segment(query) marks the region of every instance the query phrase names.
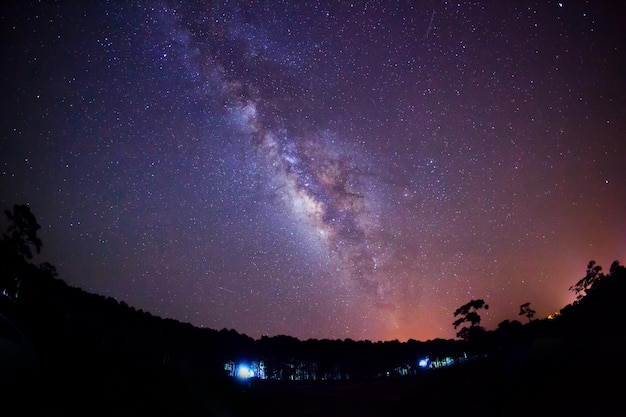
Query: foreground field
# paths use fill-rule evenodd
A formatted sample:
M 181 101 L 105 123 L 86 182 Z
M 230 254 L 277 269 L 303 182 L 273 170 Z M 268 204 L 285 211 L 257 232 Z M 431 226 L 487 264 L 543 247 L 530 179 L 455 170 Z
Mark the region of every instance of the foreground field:
M 596 343 L 591 341 L 577 345 L 570 345 L 552 341 L 542 341 L 503 356 L 494 356 L 443 369 L 429 370 L 415 376 L 355 381 L 282 382 L 258 380 L 239 381 L 232 378 L 207 379 L 200 377 L 185 377 L 132 364 L 125 366 L 113 363 L 85 366 L 79 361 L 69 366 L 46 369 L 37 378 L 3 390 L 2 416 L 21 415 L 69 416 L 224 416 L 323 417 L 412 416 L 604 416 L 609 417 L 626 416 L 626 407 L 622 401 L 624 366 L 624 339 Z
M 621 400 L 622 383 L 612 381 L 617 369 L 615 364 L 580 367 L 560 363 L 540 369 L 535 367 L 515 370 L 507 370 L 501 367 L 502 363 L 485 361 L 462 368 L 438 370 L 424 376 L 370 381 L 302 384 L 260 384 L 250 387 L 249 402 L 257 405 L 256 409 L 267 415 L 278 416 L 352 416 L 356 417 L 401 415 L 408 416 L 558 416 L 626 416 L 626 406 Z M 618 367 L 624 371 L 623 364 Z

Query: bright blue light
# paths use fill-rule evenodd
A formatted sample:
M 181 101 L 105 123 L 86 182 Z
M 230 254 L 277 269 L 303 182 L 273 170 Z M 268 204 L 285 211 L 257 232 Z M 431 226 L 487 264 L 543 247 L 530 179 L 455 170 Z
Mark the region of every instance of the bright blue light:
M 418 365 L 423 368 L 428 367 L 429 361 L 429 360 L 430 359 L 427 358 L 419 360 Z
M 250 369 L 247 365 L 243 364 L 240 364 L 237 368 L 236 375 L 238 378 L 243 379 L 248 379 L 254 377 L 254 373 L 252 369 Z

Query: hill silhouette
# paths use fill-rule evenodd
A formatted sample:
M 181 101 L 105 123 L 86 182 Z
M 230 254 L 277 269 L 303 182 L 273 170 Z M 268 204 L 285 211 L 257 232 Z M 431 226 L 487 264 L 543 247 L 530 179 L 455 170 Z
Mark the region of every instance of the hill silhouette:
M 494 330 L 462 333 L 472 337 L 456 340 L 406 341 L 300 340 L 286 335 L 253 339 L 232 329 L 203 329 L 171 319 L 161 318 L 108 297 L 92 294 L 64 283 L 51 264 L 33 265 L 33 251 L 41 251 L 37 221 L 26 206 L 16 206 L 7 215 L 11 223 L 0 244 L 0 312 L 5 323 L 0 336 L 19 346 L 28 364 L 5 379 L 0 387 L 2 415 L 98 415 L 279 416 L 470 415 L 493 416 L 535 415 L 614 416 L 626 414 L 620 398 L 622 384 L 618 382 L 624 374 L 626 269 L 615 261 L 606 276 L 595 262 L 589 262 L 586 275 L 571 287 L 579 297 L 553 317 L 535 321 L 528 303 L 523 306 L 529 323 L 505 320 Z M 22 335 L 13 337 L 9 325 Z M 32 348 L 32 355 L 26 358 L 26 347 Z

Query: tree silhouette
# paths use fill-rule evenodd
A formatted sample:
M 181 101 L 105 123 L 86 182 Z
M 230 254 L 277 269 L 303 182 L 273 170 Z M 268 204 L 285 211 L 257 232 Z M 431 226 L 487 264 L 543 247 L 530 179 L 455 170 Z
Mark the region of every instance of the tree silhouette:
M 37 233 L 41 227 L 37 222 L 35 217 L 28 206 L 24 204 L 14 204 L 12 211 L 5 210 L 5 214 L 9 222 L 6 230 L 2 235 L 2 239 L 0 242 L 0 290 L 1 294 L 12 299 L 16 298 L 19 291 L 21 277 L 25 276 L 30 265 L 28 261 L 33 258 L 33 248 L 36 253 L 41 253 L 42 242 Z
M 574 285 L 569 288 L 572 291 L 574 291 L 577 297 L 577 300 L 581 300 L 587 293 L 589 289 L 593 288 L 600 280 L 604 275 L 602 272 L 602 267 L 596 264 L 594 260 L 588 262 L 587 268 L 586 275 L 582 278 Z
M 519 315 L 527 317 L 529 322 L 532 321 L 533 318 L 536 312 L 534 309 L 530 308 L 530 302 L 523 303 L 525 304 L 520 305 L 520 310 Z
M 615 260 L 616 261 L 613 261 L 610 267 L 609 274 L 614 277 L 618 275 L 623 274 L 626 269 L 623 265 L 621 265 L 619 261 Z
M 15 204 L 12 211 L 4 210 L 9 221 L 9 225 L 6 231 L 3 235 L 3 241 L 16 251 L 16 253 L 26 259 L 31 259 L 34 257 L 30 246 L 34 247 L 36 253 L 40 253 L 42 245 L 42 240 L 36 235 L 41 227 L 37 222 L 35 217 L 30 208 L 24 204 Z
M 486 310 L 490 307 L 481 299 L 475 299 L 477 300 L 472 300 L 466 304 L 458 308 L 454 313 L 454 317 L 460 317 L 452 323 L 456 330 L 461 325 L 468 322 L 471 326 L 462 328 L 457 334 L 457 336 L 465 340 L 469 340 L 473 335 L 485 329 L 483 329 L 480 325 L 481 318 L 478 311 L 483 308 Z

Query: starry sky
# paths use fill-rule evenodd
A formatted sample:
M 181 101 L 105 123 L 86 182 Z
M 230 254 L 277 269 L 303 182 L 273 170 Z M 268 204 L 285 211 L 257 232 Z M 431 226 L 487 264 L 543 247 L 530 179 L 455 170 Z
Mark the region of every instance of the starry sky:
M 213 329 L 231 328 L 255 338 L 283 334 L 303 339 L 418 340 L 455 337 L 453 310 L 472 299 L 483 298 L 490 306 L 481 324 L 491 330 L 504 319 L 518 319 L 519 306 L 528 301 L 542 318 L 574 301 L 569 287 L 584 275 L 588 260 L 595 260 L 607 270 L 614 259 L 626 263 L 626 34 L 623 2 L 542 1 L 514 2 L 385 1 L 377 2 L 154 1 L 139 2 L 17 1 L 0 5 L 1 48 L 0 203 L 3 209 L 27 202 L 42 226 L 42 260 L 54 264 L 67 284 L 122 301 L 153 314 Z

